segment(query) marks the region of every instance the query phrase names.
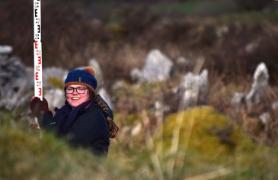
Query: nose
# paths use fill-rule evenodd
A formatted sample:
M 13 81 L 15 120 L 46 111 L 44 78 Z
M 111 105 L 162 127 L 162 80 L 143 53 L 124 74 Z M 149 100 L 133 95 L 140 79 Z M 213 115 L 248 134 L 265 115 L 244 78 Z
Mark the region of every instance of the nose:
M 77 91 L 77 89 L 73 89 L 73 94 L 78 94 Z

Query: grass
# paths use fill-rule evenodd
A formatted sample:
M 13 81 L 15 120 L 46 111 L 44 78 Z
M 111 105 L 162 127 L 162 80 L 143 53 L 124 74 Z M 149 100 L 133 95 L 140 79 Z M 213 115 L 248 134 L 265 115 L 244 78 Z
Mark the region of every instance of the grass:
M 183 14 L 193 15 L 212 14 L 221 14 L 233 11 L 235 11 L 235 5 L 229 0 L 224 0 L 226 1 L 221 0 L 213 1 L 206 1 L 202 0 L 200 1 L 192 1 L 168 3 L 166 2 L 156 3 L 151 6 L 151 10 L 156 13 L 169 14 L 169 13 L 176 14 L 174 13 Z
M 27 130 L 25 126 L 18 125 L 17 127 L 8 126 L 0 126 L 0 151 L 1 165 L 0 179 L 46 179 L 87 179 L 92 176 L 96 179 L 186 179 L 201 177 L 205 179 L 212 176 L 223 179 L 276 179 L 278 175 L 276 171 L 278 149 L 275 147 L 267 147 L 263 145 L 257 145 L 251 142 L 241 129 L 235 127 L 229 137 L 234 141 L 236 146 L 232 147 L 220 141 L 219 138 L 212 129 L 223 128 L 230 125 L 229 119 L 224 115 L 219 113 L 210 107 L 204 107 L 193 109 L 168 116 L 165 123 L 162 127 L 163 131 L 157 131 L 156 137 L 146 134 L 140 134 L 145 137 L 145 142 L 132 137 L 123 137 L 120 139 L 112 140 L 109 155 L 107 159 L 97 158 L 91 155 L 87 150 L 81 149 L 71 149 L 66 143 L 61 140 L 56 139 L 53 135 L 45 133 L 41 136 L 36 132 Z M 176 134 L 180 137 L 176 150 L 168 153 L 172 148 L 173 144 L 173 137 L 179 125 L 181 130 Z M 178 120 L 182 120 L 180 124 L 177 124 Z M 194 119 L 195 122 L 189 122 Z
M 169 13 L 173 12 L 178 13 L 190 13 L 194 12 L 195 9 L 199 6 L 200 2 L 189 1 L 191 2 L 175 3 L 167 3 L 165 2 L 153 5 L 151 8 L 152 11 L 156 13 Z
M 181 173 L 180 176 L 191 177 L 198 176 L 209 172 L 214 173 L 223 168 L 225 173 L 228 173 L 226 177 L 231 180 L 236 177 L 242 179 L 248 179 L 252 178 L 257 179 L 267 177 L 277 177 L 275 170 L 271 167 L 275 167 L 276 162 L 277 148 L 271 148 L 253 143 L 249 137 L 242 131 L 242 129 L 234 124 L 225 116 L 219 113 L 210 107 L 203 107 L 201 108 L 194 108 L 190 110 L 169 116 L 166 120 L 166 122 L 162 127 L 162 134 L 159 138 L 157 146 L 163 150 L 158 154 L 163 154 L 161 158 L 171 157 L 168 161 L 165 169 L 172 169 L 173 172 L 182 172 L 182 170 L 191 169 L 185 173 Z M 175 133 L 176 129 L 180 129 L 179 133 Z
M 224 15 L 219 18 L 224 24 L 234 22 L 238 22 L 250 25 L 254 24 L 258 24 L 262 23 L 264 24 L 267 22 L 273 25 L 277 24 L 278 22 L 278 13 L 277 11 L 267 12 L 269 11 L 263 12 L 253 11 L 251 12 L 247 12 L 235 13 L 227 15 Z

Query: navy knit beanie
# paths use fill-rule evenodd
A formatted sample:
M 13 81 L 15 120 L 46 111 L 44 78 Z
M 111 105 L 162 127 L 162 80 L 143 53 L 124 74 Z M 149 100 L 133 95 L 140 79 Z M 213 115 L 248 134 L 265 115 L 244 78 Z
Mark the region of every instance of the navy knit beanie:
M 91 89 L 91 90 L 95 90 L 97 87 L 97 81 L 95 77 L 93 69 L 86 67 L 88 68 L 80 69 L 75 69 L 69 72 L 65 80 L 65 87 L 72 84 L 79 84 L 84 85 Z

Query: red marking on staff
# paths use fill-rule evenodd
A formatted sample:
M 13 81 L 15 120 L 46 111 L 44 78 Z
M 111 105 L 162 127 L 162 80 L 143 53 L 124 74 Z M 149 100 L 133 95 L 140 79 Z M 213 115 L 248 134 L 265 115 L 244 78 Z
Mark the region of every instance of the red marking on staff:
M 39 79 L 38 72 L 36 72 L 35 75 L 35 80 L 38 80 Z
M 38 56 L 38 64 L 41 64 L 42 63 L 42 59 L 41 56 Z
M 38 41 L 34 41 L 34 45 L 35 49 L 38 49 Z
M 39 96 L 42 96 L 42 88 L 37 89 L 39 90 Z

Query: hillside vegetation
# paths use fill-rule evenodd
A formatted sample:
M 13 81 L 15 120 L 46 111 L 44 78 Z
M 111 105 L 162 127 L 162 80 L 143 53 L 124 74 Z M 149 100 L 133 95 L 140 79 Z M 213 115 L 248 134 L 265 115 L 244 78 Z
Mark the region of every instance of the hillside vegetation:
M 278 129 L 278 86 L 278 62 L 278 12 L 272 2 L 257 0 L 250 5 L 250 0 L 241 1 L 237 0 L 194 1 L 184 0 L 162 1 L 158 0 L 146 1 L 131 0 L 113 1 L 66 1 L 42 0 L 42 23 L 43 67 L 57 67 L 67 70 L 76 67 L 88 65 L 88 60 L 93 58 L 98 61 L 103 72 L 103 86 L 111 97 L 114 109 L 114 120 L 120 128 L 119 136 L 112 140 L 107 158 L 94 157 L 88 150 L 71 148 L 62 139 L 58 139 L 52 134 L 43 131 L 31 130 L 29 123 L 32 119 L 29 115 L 30 111 L 27 103 L 16 109 L 9 109 L 0 108 L 0 179 L 155 179 L 269 179 L 278 179 Z M 13 46 L 13 56 L 19 56 L 25 66 L 33 67 L 33 45 L 32 0 L 1 0 L 0 5 L 0 44 Z M 130 74 L 134 68 L 142 69 L 147 55 L 152 49 L 159 49 L 175 65 L 167 80 L 153 83 L 135 81 Z M 183 96 L 179 96 L 179 85 L 186 74 L 196 75 L 204 70 L 208 70 L 208 84 L 206 101 L 187 108 L 181 106 Z M 253 86 L 252 81 L 254 72 L 257 66 L 262 61 L 267 68 L 266 89 L 263 101 L 248 112 L 247 97 Z M 63 81 L 56 77 L 47 79 L 53 88 L 63 89 Z M 232 106 L 231 100 L 236 92 L 242 92 L 242 98 L 238 109 Z M 190 67 L 179 66 L 180 60 L 188 61 Z M 270 115 L 268 121 L 263 121 L 261 116 L 266 112 Z M 12 83 L 3 80 L 3 86 Z M 2 68 L 6 70 L 5 63 L 0 63 Z M 0 89 L 0 98 L 4 98 L 1 93 L 5 90 Z M 31 89 L 27 97 L 32 94 Z M 10 60 L 15 58 L 2 58 Z
M 205 180 L 212 172 L 217 178 L 232 179 L 248 179 L 252 178 L 259 179 L 274 179 L 278 177 L 276 169 L 277 165 L 277 149 L 255 144 L 236 126 L 231 123 L 228 118 L 209 107 L 200 107 L 166 117 L 166 123 L 158 133 L 153 137 L 149 136 L 145 138 L 143 142 L 139 139 L 126 140 L 123 138 L 112 142 L 109 156 L 105 159 L 94 157 L 90 152 L 85 150 L 71 149 L 62 141 L 49 134 L 27 130 L 26 127 L 19 125 L 15 128 L 8 125 L 1 127 L 0 136 L 1 179 L 87 179 L 91 177 L 95 179 L 179 179 L 202 176 Z

